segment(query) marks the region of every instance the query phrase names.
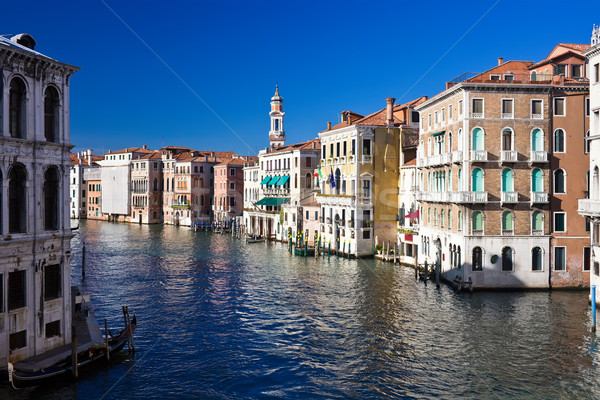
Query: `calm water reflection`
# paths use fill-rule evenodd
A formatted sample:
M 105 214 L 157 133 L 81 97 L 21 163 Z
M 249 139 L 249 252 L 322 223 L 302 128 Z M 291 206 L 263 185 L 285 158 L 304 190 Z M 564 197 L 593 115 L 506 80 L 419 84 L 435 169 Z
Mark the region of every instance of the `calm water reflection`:
M 121 327 L 120 306 L 126 304 L 138 314 L 139 325 L 135 336 L 137 352 L 134 357 L 125 353 L 108 368 L 88 376 L 71 386 L 18 391 L 0 388 L 0 397 L 15 399 L 42 398 L 116 399 L 131 398 L 434 398 L 597 398 L 600 391 L 597 342 L 589 333 L 590 316 L 586 292 L 481 293 L 457 295 L 443 286 L 441 290 L 415 283 L 413 271 L 370 260 L 308 259 L 291 256 L 281 244 L 246 244 L 228 237 L 166 226 L 142 226 L 84 221 L 73 242 L 74 254 L 73 282 L 81 280 L 81 238 L 86 239 L 86 289 L 92 294 L 98 318 L 109 318 L 109 326 Z

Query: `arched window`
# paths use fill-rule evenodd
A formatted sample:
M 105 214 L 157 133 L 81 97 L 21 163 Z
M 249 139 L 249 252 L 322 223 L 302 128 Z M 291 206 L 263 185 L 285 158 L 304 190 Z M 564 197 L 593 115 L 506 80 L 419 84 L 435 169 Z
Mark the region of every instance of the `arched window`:
M 508 247 L 504 247 L 502 250 L 502 271 L 512 271 L 513 269 L 513 252 L 512 248 Z
M 458 150 L 461 151 L 462 151 L 463 140 L 462 135 L 462 129 L 459 129 L 458 132 Z
M 539 247 L 534 247 L 532 250 L 532 271 L 541 271 L 543 270 L 543 266 L 542 249 Z
M 505 235 L 512 235 L 513 233 L 514 228 L 513 217 L 513 213 L 510 211 L 506 211 L 502 213 L 502 234 Z
M 298 188 L 298 177 L 297 172 L 294 176 L 294 188 Z
M 458 269 L 459 267 L 459 270 L 462 266 L 461 249 L 459 245 L 456 250 L 456 258 L 457 256 L 456 265 Z
M 531 81 L 536 81 L 537 79 L 537 75 L 536 71 L 532 71 L 531 74 Z
M 172 178 L 171 185 L 171 189 L 174 193 L 175 189 L 175 178 Z
M 510 169 L 504 169 L 502 173 L 502 191 L 505 192 L 510 192 L 514 191 L 514 186 L 513 171 Z
M 154 192 L 158 191 L 158 182 L 157 178 L 154 178 L 153 185 L 153 190 Z
M 560 194 L 564 194 L 566 191 L 565 178 L 565 174 L 564 170 L 560 169 L 557 169 L 554 173 L 554 192 Z
M 57 142 L 58 140 L 57 134 L 59 130 L 58 129 L 58 114 L 59 96 L 57 90 L 53 87 L 50 86 L 46 88 L 44 98 L 44 118 L 45 116 L 44 125 L 45 135 L 46 141 L 51 142 Z
M 15 78 L 11 80 L 9 92 L 9 130 L 12 138 L 25 138 L 25 133 L 26 107 L 25 103 L 26 99 L 26 90 L 24 82 L 20 78 Z
M 26 206 L 27 202 L 26 191 L 26 172 L 25 167 L 21 164 L 15 164 L 11 169 L 8 176 L 9 182 L 9 233 L 22 233 L 26 232 Z
M 531 190 L 534 192 L 541 192 L 543 191 L 543 187 L 542 172 L 540 169 L 534 169 L 531 174 Z
M 556 129 L 554 132 L 554 152 L 561 152 L 559 153 L 565 152 L 565 133 L 563 129 Z
M 450 153 L 453 151 L 452 144 L 453 146 L 452 139 L 452 134 L 450 131 L 448 134 L 448 153 Z
M 44 190 L 44 219 L 45 223 L 44 225 L 46 230 L 58 230 L 58 217 L 60 214 L 58 208 L 59 203 L 58 199 L 59 195 L 59 181 L 57 167 L 51 167 L 46 170 L 44 177 L 43 192 Z
M 448 229 L 452 229 L 452 210 L 450 210 L 452 209 L 448 210 Z
M 539 129 L 535 128 L 532 132 L 531 137 L 531 145 L 532 151 L 542 151 L 544 150 L 543 139 L 543 132 Z
M 462 211 L 459 210 L 457 216 L 457 228 L 460 233 L 462 230 Z
M 481 271 L 482 269 L 483 255 L 482 249 L 479 247 L 475 247 L 472 251 L 472 270 L 475 271 Z
M 502 150 L 504 151 L 508 151 L 513 150 L 513 132 L 510 128 L 505 128 L 502 132 Z
M 542 234 L 543 232 L 543 215 L 541 211 L 536 211 L 532 213 L 532 233 L 534 234 L 539 233 L 537 234 Z
M 306 188 L 311 188 L 312 178 L 310 173 L 307 173 L 305 178 L 306 180 L 306 184 L 305 182 Z
M 482 129 L 480 128 L 475 128 L 472 133 L 472 150 L 484 150 L 484 133 Z
M 481 234 L 483 230 L 483 215 L 481 211 L 474 211 L 472 215 L 472 228 L 473 234 L 477 234 L 477 233 Z
M 584 151 L 586 154 L 590 152 L 590 140 L 589 138 L 590 134 L 590 130 L 588 130 L 585 135 L 584 142 Z
M 594 169 L 592 177 L 593 180 L 591 189 L 592 191 L 590 198 L 593 199 L 599 199 L 600 197 L 600 171 L 597 165 Z
M 336 194 L 340 194 L 341 184 L 341 172 L 339 168 L 337 168 L 335 172 L 335 192 Z
M 483 191 L 483 173 L 481 169 L 477 168 L 473 170 L 472 175 L 472 191 L 478 192 L 479 191 Z
M 458 170 L 458 178 L 457 189 L 458 191 L 462 191 L 462 168 Z

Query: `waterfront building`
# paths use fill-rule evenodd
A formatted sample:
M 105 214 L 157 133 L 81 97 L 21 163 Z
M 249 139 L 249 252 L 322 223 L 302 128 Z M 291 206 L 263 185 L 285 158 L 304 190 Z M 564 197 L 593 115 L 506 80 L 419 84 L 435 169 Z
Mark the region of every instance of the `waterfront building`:
M 0 234 L 3 240 L 0 249 L 0 362 L 2 366 L 70 343 L 72 318 L 71 301 L 71 234 L 69 205 L 70 151 L 69 106 L 70 78 L 79 68 L 52 59 L 35 50 L 36 42 L 30 34 L 0 35 L 0 148 L 0 180 L 3 180 L 0 196 Z
M 591 116 L 590 121 L 590 132 L 587 138 L 587 148 L 589 152 L 589 176 L 590 184 L 589 197 L 579 200 L 579 213 L 589 218 L 592 228 L 591 243 L 592 271 L 590 275 L 590 284 L 596 286 L 596 303 L 600 303 L 600 181 L 600 28 L 594 25 L 591 40 L 591 47 L 582 53 L 586 58 L 587 74 L 590 84 L 590 91 L 588 107 L 588 112 Z
M 402 160 L 409 160 L 401 163 L 399 177 L 399 201 L 398 224 L 398 239 L 399 259 L 401 263 L 414 265 L 418 253 L 419 233 L 419 216 L 417 210 L 417 205 L 416 194 L 418 190 L 418 174 L 416 154 L 418 139 L 418 135 L 414 135 L 405 139 L 402 146 L 405 156 Z
M 585 220 L 576 214 L 574 201 L 566 198 L 567 193 L 579 194 L 587 190 L 581 169 L 586 159 L 584 144 L 587 123 L 585 113 L 586 81 L 580 75 L 576 52 L 582 45 L 558 45 L 543 62 L 507 61 L 499 57 L 497 66 L 481 74 L 463 75 L 448 83 L 445 90 L 418 107 L 421 117 L 418 164 L 419 170 L 419 185 L 420 241 L 419 262 L 437 265 L 448 279 L 472 280 L 474 287 L 516 287 L 581 286 L 586 279 L 583 244 L 586 240 Z M 566 64 L 565 68 L 549 68 L 551 63 Z M 568 136 L 571 144 L 568 155 L 565 150 Z
M 152 224 L 162 222 L 162 199 L 161 186 L 163 181 L 162 174 L 162 164 L 161 153 L 158 151 L 153 151 L 138 156 L 131 161 L 131 179 L 130 183 L 132 212 L 130 222 Z
M 243 215 L 244 173 L 243 168 L 249 162 L 247 158 L 233 158 L 214 165 L 214 199 L 213 203 L 215 222 L 229 222 Z
M 86 211 L 85 209 L 87 219 L 105 220 L 107 219 L 101 211 L 102 207 L 101 176 L 101 168 L 90 168 L 84 170 L 84 181 L 86 182 L 87 188 Z
M 102 200 L 101 209 L 104 219 L 111 221 L 131 222 L 134 211 L 132 209 L 132 190 L 131 186 L 132 168 L 132 160 L 154 152 L 144 145 L 142 148 L 136 147 L 128 148 L 105 154 L 103 160 L 97 161 L 101 168 L 101 182 Z
M 372 255 L 376 242 L 392 246 L 397 242 L 398 195 L 399 167 L 403 161 L 402 150 L 403 136 L 416 135 L 418 127 L 418 113 L 414 112 L 416 106 L 427 100 L 423 97 L 402 105 L 394 106 L 394 98 L 386 98 L 387 107 L 367 116 L 348 111 L 341 112 L 342 121 L 333 127 L 328 122 L 328 128 L 318 134 L 321 140 L 320 179 L 320 192 L 317 196 L 317 201 L 321 207 L 321 236 L 326 244 L 331 243 L 332 249 L 340 247 L 346 242 L 351 255 L 359 257 Z
M 243 201 L 248 208 L 244 208 L 243 219 L 245 229 L 248 234 L 263 235 L 270 239 L 287 241 L 289 233 L 294 234 L 302 229 L 301 220 L 301 209 L 302 203 L 311 200 L 315 189 L 312 177 L 314 169 L 318 162 L 320 150 L 320 141 L 316 139 L 290 145 L 285 145 L 285 134 L 283 130 L 283 101 L 277 89 L 271 100 L 271 131 L 269 132 L 270 146 L 260 151 L 255 165 L 250 165 L 244 168 L 244 186 L 250 189 L 249 198 L 253 198 L 257 187 L 256 180 L 258 176 L 258 201 Z
M 92 168 L 97 168 L 100 166 L 95 162 L 104 158 L 101 156 L 92 156 L 92 150 L 87 150 L 77 153 L 70 153 L 70 188 L 69 192 L 71 197 L 70 215 L 72 219 L 86 218 L 86 204 L 87 200 L 86 191 L 85 170 Z

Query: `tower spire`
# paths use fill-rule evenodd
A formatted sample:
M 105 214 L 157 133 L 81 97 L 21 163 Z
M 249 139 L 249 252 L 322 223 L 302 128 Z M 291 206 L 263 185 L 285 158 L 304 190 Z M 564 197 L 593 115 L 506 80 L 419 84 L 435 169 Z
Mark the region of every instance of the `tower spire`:
M 284 146 L 285 140 L 285 132 L 283 126 L 284 118 L 285 114 L 283 111 L 283 100 L 279 93 L 278 85 L 276 85 L 275 95 L 271 98 L 271 109 L 270 113 L 271 127 L 269 133 L 269 138 L 270 148 L 273 149 Z

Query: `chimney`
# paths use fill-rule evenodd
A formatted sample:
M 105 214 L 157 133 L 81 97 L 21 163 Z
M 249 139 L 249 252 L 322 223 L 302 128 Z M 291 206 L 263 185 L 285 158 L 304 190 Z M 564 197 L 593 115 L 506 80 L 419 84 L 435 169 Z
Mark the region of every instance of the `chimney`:
M 90 149 L 87 150 L 88 165 L 91 166 L 92 164 L 92 150 Z
M 392 127 L 394 126 L 393 113 L 393 107 L 395 100 L 395 98 L 386 98 L 387 107 L 386 108 L 386 118 L 388 127 Z
M 145 143 L 143 146 L 143 149 L 147 149 L 147 145 Z
M 498 66 L 502 65 L 504 62 L 504 57 L 498 57 Z
M 327 130 L 331 130 L 332 123 L 330 122 L 332 121 L 328 121 L 327 124 Z

